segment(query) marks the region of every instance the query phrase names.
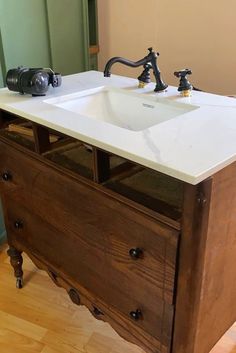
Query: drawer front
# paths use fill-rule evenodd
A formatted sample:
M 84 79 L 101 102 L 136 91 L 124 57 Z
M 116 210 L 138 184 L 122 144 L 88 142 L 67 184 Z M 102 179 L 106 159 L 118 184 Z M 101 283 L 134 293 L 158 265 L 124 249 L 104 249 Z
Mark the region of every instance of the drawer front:
M 178 239 L 178 232 L 171 228 L 150 218 L 142 213 L 102 192 L 85 184 L 78 182 L 37 160 L 1 143 L 0 144 L 0 173 L 9 173 L 9 180 L 1 180 L 2 189 L 9 191 L 22 203 L 29 204 L 36 214 L 62 232 L 74 235 L 78 235 L 86 240 L 89 246 L 94 246 L 95 241 L 97 247 L 105 252 L 111 259 L 111 267 L 117 270 L 121 275 L 126 274 L 127 279 L 131 280 L 135 277 L 137 283 L 140 279 L 148 286 L 154 286 L 159 297 L 172 305 L 173 299 L 176 255 Z M 138 259 L 134 258 L 136 249 L 141 249 L 142 253 Z
M 37 163 L 33 163 L 33 159 L 27 156 L 24 156 L 23 152 L 20 152 L 6 144 L 0 141 L 0 192 L 8 192 L 16 189 L 23 188 L 29 190 L 38 174 L 40 173 L 41 169 L 37 165 Z
M 8 212 L 8 220 L 7 225 L 10 241 L 17 242 L 47 261 L 60 273 L 72 279 L 126 317 L 167 346 L 170 345 L 173 314 L 173 301 L 176 255 L 177 251 L 178 235 L 177 231 L 154 220 L 129 206 L 94 188 L 89 185 L 83 184 L 28 156 L 9 148 L 4 154 L 8 156 L 4 161 L 5 170 L 11 171 L 12 177 L 10 182 L 2 182 L 5 189 L 12 190 L 5 197 L 5 205 Z M 23 227 L 15 228 L 15 221 L 23 221 Z M 12 189 L 11 184 L 19 187 Z
M 55 227 L 33 212 L 34 207 L 28 204 L 29 210 L 9 196 L 5 202 L 8 215 L 8 220 L 7 224 L 9 241 L 20 245 L 44 259 L 57 269 L 58 274 L 72 279 L 77 282 L 87 290 L 121 313 L 147 332 L 162 342 L 166 345 L 170 344 L 173 314 L 173 306 L 164 300 L 160 295 L 160 287 L 164 285 L 164 274 L 163 283 L 159 283 L 162 270 L 160 262 L 155 259 L 155 252 L 156 248 L 153 244 L 152 236 L 146 232 L 144 236 L 133 237 L 133 241 L 116 237 L 111 234 L 104 235 L 103 244 L 100 240 L 102 235 L 95 228 L 92 232 L 91 226 L 83 233 L 63 232 Z M 137 242 L 143 250 L 143 258 L 133 260 L 129 254 L 130 246 Z M 135 316 L 140 309 L 142 315 L 135 317 Z M 159 272 L 158 281 L 155 272 Z

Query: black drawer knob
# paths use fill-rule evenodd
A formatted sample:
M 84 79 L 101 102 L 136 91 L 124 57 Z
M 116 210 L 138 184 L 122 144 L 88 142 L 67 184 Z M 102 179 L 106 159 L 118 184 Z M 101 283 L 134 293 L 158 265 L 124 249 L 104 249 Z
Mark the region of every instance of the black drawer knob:
M 104 315 L 101 310 L 96 307 L 93 307 L 93 311 L 94 315 L 99 316 Z
M 2 180 L 6 181 L 10 181 L 12 178 L 11 174 L 8 172 L 4 172 L 2 175 Z
M 143 256 L 143 250 L 139 248 L 133 248 L 129 250 L 129 255 L 132 257 L 130 258 L 137 259 L 142 258 Z
M 77 290 L 73 288 L 71 288 L 68 293 L 70 298 L 74 304 L 79 305 L 80 305 L 80 298 L 79 294 Z
M 137 321 L 142 318 L 142 314 L 141 310 L 137 309 L 136 311 L 132 311 L 130 312 L 130 316 L 133 320 Z
M 21 220 L 16 220 L 14 223 L 14 227 L 17 229 L 22 229 L 23 227 L 23 221 Z

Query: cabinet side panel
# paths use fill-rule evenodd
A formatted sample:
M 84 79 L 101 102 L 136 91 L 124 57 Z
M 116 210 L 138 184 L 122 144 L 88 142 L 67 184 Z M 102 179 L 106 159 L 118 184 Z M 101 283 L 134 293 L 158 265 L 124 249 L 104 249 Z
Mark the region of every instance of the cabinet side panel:
M 173 333 L 173 338 L 172 353 L 191 353 L 195 352 L 196 333 L 198 322 L 198 318 L 200 302 L 200 297 L 202 281 L 202 277 L 206 244 L 210 200 L 211 196 L 212 180 L 210 179 L 197 186 L 185 184 L 185 190 L 182 229 L 180 241 L 179 258 L 177 281 L 176 306 Z M 201 349 L 199 352 L 204 353 Z M 207 340 L 208 336 L 204 338 Z
M 213 179 L 211 200 L 208 229 L 201 294 L 201 300 L 199 310 L 199 315 L 197 328 L 196 345 L 194 352 L 208 352 L 212 347 L 225 332 L 233 324 L 236 319 L 236 272 L 235 268 L 236 248 L 236 162 L 215 175 Z M 209 337 L 206 342 L 206 332 Z
M 196 187 L 195 192 L 189 188 L 185 201 L 185 213 L 183 221 L 183 230 L 180 249 L 180 256 L 175 320 L 173 346 L 172 353 L 208 353 L 214 345 L 236 320 L 236 273 L 235 268 L 236 246 L 236 162 L 216 174 L 210 179 Z M 192 202 L 190 196 L 192 192 Z

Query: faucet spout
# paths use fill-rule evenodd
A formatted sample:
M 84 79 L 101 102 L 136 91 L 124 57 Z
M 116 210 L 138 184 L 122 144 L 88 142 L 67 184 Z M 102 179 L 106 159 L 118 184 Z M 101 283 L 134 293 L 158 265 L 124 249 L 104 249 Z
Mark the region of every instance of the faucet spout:
M 147 72 L 147 64 L 149 64 L 150 68 L 152 68 L 154 76 L 156 80 L 156 86 L 154 90 L 156 92 L 162 91 L 166 89 L 169 85 L 165 84 L 161 78 L 161 73 L 158 67 L 157 62 L 157 58 L 159 55 L 159 53 L 154 52 L 152 48 L 148 48 L 149 52 L 149 54 L 143 58 L 137 61 L 132 61 L 128 59 L 121 57 L 112 57 L 107 63 L 104 70 L 104 77 L 110 77 L 111 75 L 111 67 L 116 63 L 120 63 L 130 67 L 135 67 L 144 66 L 144 67 Z M 142 78 L 142 75 L 138 76 Z
M 104 77 L 110 77 L 111 75 L 111 71 L 110 71 L 112 66 L 116 63 L 120 63 L 130 67 L 138 67 L 146 64 L 147 62 L 147 57 L 145 57 L 142 59 L 135 62 L 128 59 L 127 59 L 120 57 L 112 57 L 107 63 L 104 70 Z

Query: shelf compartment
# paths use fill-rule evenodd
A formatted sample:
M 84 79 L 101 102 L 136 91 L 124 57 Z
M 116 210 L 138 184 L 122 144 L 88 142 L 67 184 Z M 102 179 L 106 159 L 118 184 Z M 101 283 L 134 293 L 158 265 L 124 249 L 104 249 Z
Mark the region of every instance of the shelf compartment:
M 0 110 L 0 136 L 12 141 L 32 151 L 34 151 L 40 154 L 48 150 L 52 149 L 56 146 L 61 145 L 68 142 L 68 140 L 72 141 L 73 139 L 61 133 L 40 125 L 19 117 L 18 116 L 3 110 Z
M 55 148 L 51 151 L 44 153 L 43 156 L 58 165 L 59 165 L 65 169 L 69 170 L 91 180 L 93 179 L 93 166 L 92 151 L 90 146 L 84 144 L 79 141 L 74 141 L 76 142 L 68 143 L 61 147 Z
M 151 210 L 156 212 L 178 222 L 180 221 L 182 213 L 183 195 L 183 182 L 158 172 L 153 171 L 144 167 L 131 162 L 123 158 L 106 152 L 84 143 L 80 141 L 76 141 L 43 154 L 43 156 L 63 168 L 95 182 L 95 184 L 101 184 L 102 188 L 108 189 Z
M 87 144 L 77 140 L 75 142 L 69 143 L 64 146 L 56 148 L 56 147 L 52 150 L 43 154 L 43 156 L 58 165 L 62 167 L 88 179 L 93 180 L 97 183 L 100 183 L 101 180 L 109 178 L 110 173 L 113 175 L 120 170 L 121 166 L 125 161 L 123 158 L 117 157 L 101 151 Z M 99 159 L 100 153 L 104 154 L 107 158 L 106 159 L 106 166 L 104 165 L 105 159 Z
M 182 211 L 184 187 L 183 182 L 158 172 L 153 171 L 139 166 L 137 166 L 132 169 L 104 183 L 104 187 L 108 188 L 144 206 L 168 217 L 174 220 L 179 221 L 181 217 Z

